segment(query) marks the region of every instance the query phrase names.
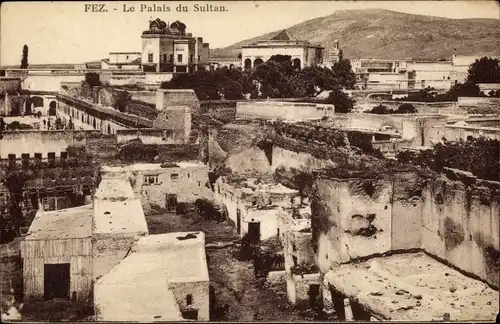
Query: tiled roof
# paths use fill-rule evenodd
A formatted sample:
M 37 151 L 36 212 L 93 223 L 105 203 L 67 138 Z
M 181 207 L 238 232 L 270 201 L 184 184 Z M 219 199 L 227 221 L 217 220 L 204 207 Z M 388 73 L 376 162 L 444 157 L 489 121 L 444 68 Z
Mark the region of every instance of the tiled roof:
M 271 40 L 286 41 L 294 40 L 298 40 L 297 38 L 289 34 L 287 30 L 282 30 L 281 32 L 274 36 Z

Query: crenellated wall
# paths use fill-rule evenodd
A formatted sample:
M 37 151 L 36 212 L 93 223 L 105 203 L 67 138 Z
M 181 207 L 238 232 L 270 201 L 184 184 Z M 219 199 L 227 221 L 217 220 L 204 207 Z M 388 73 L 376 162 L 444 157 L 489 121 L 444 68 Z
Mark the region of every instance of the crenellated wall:
M 349 262 L 356 258 L 397 250 L 422 249 L 464 271 L 479 277 L 494 286 L 499 286 L 500 231 L 499 222 L 500 217 L 498 188 L 500 184 L 477 180 L 477 183 L 466 186 L 462 181 L 453 181 L 443 177 L 432 179 L 423 179 L 413 172 L 398 172 L 374 178 L 363 179 L 358 177 L 341 179 L 321 176 L 314 182 L 312 198 L 312 217 L 313 240 L 316 244 L 316 260 L 321 272 L 325 273 L 335 264 Z
M 23 130 L 19 131 L 7 131 L 3 133 L 3 137 L 0 141 L 0 159 L 7 159 L 10 154 L 15 154 L 17 159 L 21 159 L 21 154 L 29 154 L 32 159 L 36 153 L 41 153 L 43 158 L 47 158 L 48 153 L 53 152 L 56 157 L 60 157 L 60 152 L 65 152 L 68 146 L 73 145 L 86 145 L 86 137 L 97 132 L 99 131 L 52 131 L 30 130 Z

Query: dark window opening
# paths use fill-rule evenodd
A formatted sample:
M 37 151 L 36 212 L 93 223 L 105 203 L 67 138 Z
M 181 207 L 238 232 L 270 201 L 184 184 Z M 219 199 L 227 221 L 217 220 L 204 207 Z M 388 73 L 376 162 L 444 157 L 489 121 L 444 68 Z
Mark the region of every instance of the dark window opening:
M 153 62 L 153 54 L 148 54 L 148 62 L 151 63 Z
M 177 60 L 178 62 L 182 62 L 183 58 L 182 54 L 178 54 L 177 56 Z
M 192 294 L 187 294 L 186 297 L 186 305 L 190 306 L 191 304 L 192 306 L 193 298 Z

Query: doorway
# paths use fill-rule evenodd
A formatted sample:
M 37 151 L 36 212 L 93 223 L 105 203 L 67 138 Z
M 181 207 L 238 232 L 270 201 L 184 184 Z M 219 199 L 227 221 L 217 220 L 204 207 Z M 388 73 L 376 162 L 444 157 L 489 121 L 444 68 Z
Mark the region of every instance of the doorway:
M 70 263 L 64 263 L 62 264 L 44 264 L 44 296 L 45 300 L 53 299 L 54 298 L 69 299 L 70 291 Z
M 237 233 L 240 234 L 241 234 L 241 213 L 240 209 L 237 209 Z
M 175 194 L 166 194 L 165 203 L 165 204 L 167 211 L 172 212 L 176 212 L 177 206 L 177 195 Z
M 309 293 L 308 291 L 309 299 L 309 305 L 311 309 L 314 309 L 315 307 L 316 301 L 320 292 L 320 285 L 318 284 L 311 284 L 313 285 L 309 285 Z

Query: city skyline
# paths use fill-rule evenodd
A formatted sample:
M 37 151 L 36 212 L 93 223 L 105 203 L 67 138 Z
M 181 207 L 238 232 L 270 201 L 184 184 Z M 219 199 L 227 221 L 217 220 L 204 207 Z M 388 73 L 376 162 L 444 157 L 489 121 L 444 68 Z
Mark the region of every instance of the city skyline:
M 457 19 L 472 18 L 486 18 L 499 19 L 498 3 L 491 1 L 425 1 L 421 2 L 403 1 L 398 2 L 380 1 L 339 2 L 317 1 L 306 2 L 264 1 L 241 2 L 233 1 L 206 2 L 208 4 L 226 6 L 228 12 L 175 12 L 176 5 L 193 7 L 196 2 L 141 2 L 146 5 L 169 6 L 173 9 L 169 12 L 140 12 L 140 2 L 106 2 L 110 9 L 107 13 L 85 12 L 84 3 L 57 2 L 47 3 L 14 2 L 1 4 L 1 42 L 0 65 L 16 65 L 20 63 L 23 44 L 29 45 L 29 64 L 71 64 L 99 60 L 108 56 L 109 52 L 120 51 L 141 51 L 141 32 L 148 28 L 148 21 L 158 17 L 166 21 L 182 20 L 187 26 L 187 31 L 209 43 L 211 49 L 229 46 L 243 40 L 289 27 L 311 19 L 329 15 L 338 10 L 361 9 L 384 9 L 401 12 Z M 124 12 L 124 6 L 136 6 L 138 12 Z M 225 28 L 234 25 L 239 28 Z M 25 21 L 30 24 L 19 23 Z

